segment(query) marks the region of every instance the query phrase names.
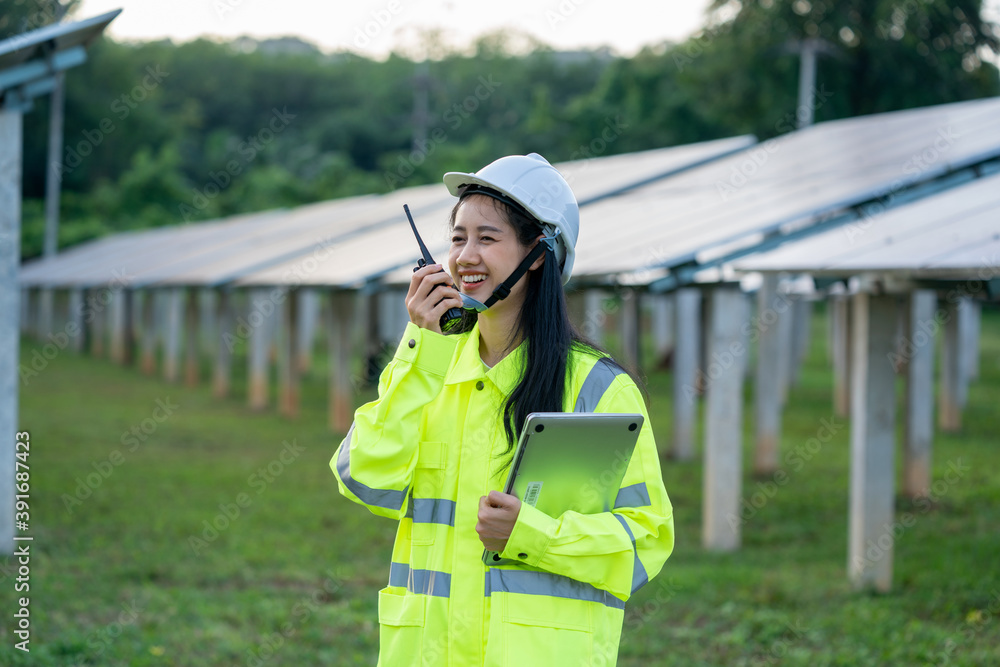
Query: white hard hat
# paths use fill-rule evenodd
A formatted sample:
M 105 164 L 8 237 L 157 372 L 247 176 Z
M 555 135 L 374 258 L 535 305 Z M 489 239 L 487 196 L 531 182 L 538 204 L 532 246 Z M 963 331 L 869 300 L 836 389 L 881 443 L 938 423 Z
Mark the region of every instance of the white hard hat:
M 563 176 L 543 157 L 535 152 L 527 155 L 515 155 L 503 157 L 487 165 L 475 173 L 447 172 L 442 179 L 452 195 L 461 196 L 467 186 L 476 185 L 485 186 L 511 198 L 539 221 L 548 235 L 555 237 L 555 255 L 562 268 L 562 281 L 565 285 L 571 276 L 579 230 L 579 207 L 573 192 Z

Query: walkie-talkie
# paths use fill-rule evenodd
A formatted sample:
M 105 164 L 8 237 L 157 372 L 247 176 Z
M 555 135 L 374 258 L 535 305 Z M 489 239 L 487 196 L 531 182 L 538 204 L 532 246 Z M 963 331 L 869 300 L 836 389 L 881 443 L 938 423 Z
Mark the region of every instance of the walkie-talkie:
M 422 257 L 417 260 L 417 265 L 413 270 L 414 272 L 427 265 L 436 263 L 422 240 L 418 232 L 407 204 L 403 204 L 403 208 L 421 251 Z M 443 333 L 447 333 L 457 326 L 461 321 L 463 312 L 461 308 L 454 307 L 447 310 L 442 316 L 440 320 L 440 327 Z M 440 285 L 435 285 L 435 289 Z

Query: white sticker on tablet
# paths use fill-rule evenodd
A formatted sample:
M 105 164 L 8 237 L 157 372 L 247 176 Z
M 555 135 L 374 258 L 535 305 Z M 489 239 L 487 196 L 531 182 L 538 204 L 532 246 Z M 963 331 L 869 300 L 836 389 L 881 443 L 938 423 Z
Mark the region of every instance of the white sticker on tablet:
M 540 480 L 536 482 L 528 482 L 525 494 L 524 503 L 534 507 L 537 502 L 539 494 L 543 484 Z

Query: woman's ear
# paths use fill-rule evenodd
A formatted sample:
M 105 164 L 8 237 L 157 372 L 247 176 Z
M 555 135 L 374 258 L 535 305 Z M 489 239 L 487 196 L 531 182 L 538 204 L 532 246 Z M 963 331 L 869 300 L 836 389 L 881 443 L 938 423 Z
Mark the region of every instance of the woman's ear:
M 539 268 L 543 265 L 545 258 L 546 253 L 544 251 L 531 265 L 528 270 L 533 271 Z M 540 234 L 536 240 L 536 244 L 542 242 L 541 239 L 545 238 L 545 234 Z

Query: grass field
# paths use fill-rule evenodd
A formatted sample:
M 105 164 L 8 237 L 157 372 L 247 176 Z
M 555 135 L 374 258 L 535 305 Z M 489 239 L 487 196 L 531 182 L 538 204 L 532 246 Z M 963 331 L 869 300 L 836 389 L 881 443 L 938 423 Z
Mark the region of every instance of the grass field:
M 0 558 L 0 665 L 374 665 L 377 649 L 376 591 L 386 582 L 394 525 L 339 497 L 328 462 L 341 436 L 326 430 L 324 378 L 307 378 L 301 417 L 295 421 L 247 410 L 240 377 L 232 399 L 214 400 L 206 386 L 188 390 L 103 361 L 62 352 L 21 389 L 21 429 L 31 433 L 30 655 L 14 649 L 15 567 Z M 985 312 L 980 379 L 971 389 L 962 433 L 936 437 L 933 468 L 937 491 L 933 503 L 897 502 L 897 516 L 909 518 L 896 543 L 894 587 L 888 595 L 853 591 L 846 579 L 849 424 L 831 414 L 831 374 L 826 360 L 824 320 L 817 316 L 810 356 L 785 412 L 783 452 L 794 451 L 818 433 L 823 419 L 837 424 L 833 438 L 799 465 L 786 467 L 787 483 L 775 489 L 746 473 L 743 495 L 772 493 L 743 527 L 743 549 L 721 556 L 700 549 L 701 463 L 664 462 L 664 478 L 675 508 L 678 544 L 664 571 L 628 604 L 619 665 L 999 665 L 1000 649 L 1000 312 Z M 649 377 L 653 422 L 661 447 L 669 441 L 670 374 L 658 371 Z M 746 406 L 745 461 L 749 461 L 753 410 Z M 29 364 L 39 344 L 24 341 L 21 360 Z M 962 475 L 946 475 L 958 463 Z

